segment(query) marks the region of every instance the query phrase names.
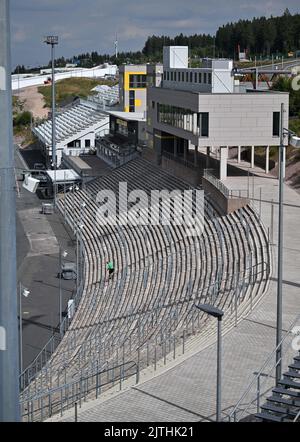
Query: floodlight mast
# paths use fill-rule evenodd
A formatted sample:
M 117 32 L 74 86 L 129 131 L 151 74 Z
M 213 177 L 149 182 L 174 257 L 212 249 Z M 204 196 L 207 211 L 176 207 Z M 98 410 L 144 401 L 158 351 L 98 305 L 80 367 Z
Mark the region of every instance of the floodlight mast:
M 0 140 L 1 144 L 0 153 L 0 253 L 0 422 L 16 422 L 20 420 L 19 405 L 19 393 L 18 318 L 16 270 L 16 194 L 15 189 L 13 135 L 12 124 L 11 60 L 10 51 L 10 27 L 9 0 L 0 0 Z
M 56 138 L 56 122 L 55 117 L 56 109 L 56 105 L 55 98 L 56 100 L 55 85 L 55 45 L 58 45 L 58 36 L 44 36 L 44 41 L 47 45 L 51 45 L 51 53 L 52 75 L 52 166 L 55 172 L 57 168 Z M 54 206 L 56 206 L 56 176 L 54 182 Z

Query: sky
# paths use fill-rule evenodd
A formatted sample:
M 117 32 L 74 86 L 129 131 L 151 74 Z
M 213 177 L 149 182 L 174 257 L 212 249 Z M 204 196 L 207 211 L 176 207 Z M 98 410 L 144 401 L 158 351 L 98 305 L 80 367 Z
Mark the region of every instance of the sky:
M 130 50 L 134 51 L 142 49 L 146 40 L 149 35 L 168 35 L 172 37 L 181 33 L 188 35 L 196 33 L 206 33 L 215 34 L 218 27 L 232 21 L 260 16 L 281 15 L 287 7 L 291 13 L 300 12 L 299 0 L 229 0 L 223 1 L 215 0 L 62 0 L 10 0 L 11 6 L 12 52 L 12 63 L 14 68 L 18 63 L 26 66 L 38 66 L 49 62 L 50 56 L 50 49 L 42 41 L 44 35 L 59 35 L 60 41 L 57 51 L 58 56 L 70 57 L 84 52 L 113 53 L 116 33 L 118 33 L 119 47 L 120 52 Z

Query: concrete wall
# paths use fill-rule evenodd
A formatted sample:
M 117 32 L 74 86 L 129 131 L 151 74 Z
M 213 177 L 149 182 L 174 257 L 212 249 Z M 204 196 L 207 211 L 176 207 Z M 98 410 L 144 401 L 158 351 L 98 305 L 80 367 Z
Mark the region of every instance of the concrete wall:
M 249 204 L 249 200 L 245 198 L 228 198 L 221 192 L 212 184 L 207 180 L 203 176 L 202 184 L 204 191 L 210 195 L 210 197 L 219 210 L 221 215 L 225 216 Z
M 236 94 L 201 94 L 190 92 L 174 90 L 170 94 L 170 90 L 165 88 L 150 88 L 148 91 L 148 118 L 154 128 L 188 140 L 193 144 L 201 147 L 212 146 L 247 146 L 280 145 L 280 137 L 273 137 L 273 112 L 280 112 L 281 108 L 281 103 L 285 103 L 285 108 L 289 109 L 289 95 L 286 93 L 277 93 L 267 92 Z M 157 118 L 157 103 L 177 106 L 188 109 L 196 113 L 201 112 L 209 112 L 209 137 L 198 137 L 189 132 L 162 123 L 158 123 Z M 288 111 L 284 116 L 284 126 L 288 128 Z M 155 109 L 152 108 L 152 101 L 155 101 Z

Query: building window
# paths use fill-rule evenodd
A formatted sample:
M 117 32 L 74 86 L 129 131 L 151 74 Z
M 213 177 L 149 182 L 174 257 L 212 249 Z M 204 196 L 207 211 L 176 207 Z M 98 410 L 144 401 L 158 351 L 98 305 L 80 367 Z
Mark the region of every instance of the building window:
M 133 90 L 131 91 L 129 91 L 129 112 L 135 112 L 135 91 Z
M 88 140 L 85 140 L 85 147 L 88 148 L 91 146 L 91 142 L 88 138 Z
M 194 76 L 194 82 L 197 83 L 197 73 L 195 73 Z
M 198 116 L 198 123 L 197 123 L 199 130 L 199 135 L 202 137 L 209 137 L 209 113 L 199 113 Z
M 163 75 L 165 76 L 163 77 L 165 81 L 166 79 L 166 70 Z
M 186 82 L 190 81 L 189 80 L 189 75 L 187 71 L 186 73 Z
M 172 82 L 174 78 L 174 74 L 172 70 L 171 75 L 171 80 Z
M 181 72 L 178 72 L 178 82 L 182 81 L 181 80 Z
M 174 80 L 176 83 L 177 79 L 177 72 L 174 72 Z
M 196 134 L 200 134 L 199 127 L 200 118 L 198 114 L 190 110 L 170 105 L 164 105 L 157 103 L 157 122 L 168 125 Z M 201 118 L 201 123 L 203 119 L 203 133 L 209 132 L 207 128 L 205 128 L 205 124 L 209 124 L 205 120 L 205 118 Z M 207 136 L 206 134 L 202 136 Z
M 202 83 L 202 73 L 199 73 L 199 83 Z
M 184 83 L 185 77 L 185 72 L 182 72 L 182 80 Z
M 130 74 L 129 77 L 129 87 L 133 89 L 146 88 L 147 86 L 147 79 L 146 75 L 136 74 Z
M 155 109 L 155 101 L 153 101 L 151 102 L 152 106 L 152 109 Z
M 170 74 L 168 70 L 167 72 L 167 80 L 168 82 L 170 78 Z
M 207 84 L 207 73 L 204 73 L 204 84 Z
M 190 76 L 190 81 L 192 84 L 193 80 L 193 74 L 191 71 Z
M 279 137 L 280 135 L 280 112 L 273 112 L 273 136 L 275 137 Z
M 212 75 L 210 72 L 208 75 L 208 84 L 212 85 L 210 84 L 212 84 Z

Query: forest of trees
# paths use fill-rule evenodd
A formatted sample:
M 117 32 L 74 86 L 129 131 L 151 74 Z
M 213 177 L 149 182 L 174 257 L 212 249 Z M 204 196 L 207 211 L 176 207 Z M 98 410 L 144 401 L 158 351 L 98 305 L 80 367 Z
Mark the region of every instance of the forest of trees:
M 215 36 L 203 34 L 196 34 L 189 36 L 181 34 L 173 38 L 166 36 L 149 36 L 142 51 L 132 52 L 120 52 L 117 61 L 115 55 L 103 54 L 99 54 L 95 51 L 89 53 L 85 53 L 66 59 L 62 57 L 56 60 L 56 66 L 61 67 L 68 63 L 78 62 L 79 66 L 89 68 L 106 62 L 115 63 L 119 65 L 123 63 L 138 63 L 162 61 L 162 56 L 163 46 L 168 45 L 189 45 L 191 58 L 208 57 L 216 56 L 237 59 L 238 53 L 238 46 L 243 50 L 247 50 L 248 56 L 253 58 L 255 56 L 264 58 L 270 56 L 270 54 L 287 56 L 289 51 L 293 51 L 300 50 L 300 14 L 291 15 L 287 8 L 281 17 L 265 17 L 255 18 L 251 20 L 240 20 L 234 23 L 229 23 L 223 26 L 218 29 Z M 13 73 L 23 73 L 27 71 L 24 66 L 18 66 Z M 49 68 L 52 62 L 49 62 Z

